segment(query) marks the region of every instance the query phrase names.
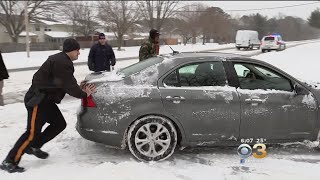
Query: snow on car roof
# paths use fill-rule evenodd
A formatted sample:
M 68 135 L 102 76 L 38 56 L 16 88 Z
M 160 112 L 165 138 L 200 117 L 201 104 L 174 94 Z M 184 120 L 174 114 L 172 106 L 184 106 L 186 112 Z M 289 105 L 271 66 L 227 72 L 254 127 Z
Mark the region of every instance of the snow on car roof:
M 230 58 L 234 58 L 238 57 L 245 58 L 245 56 L 237 54 L 228 53 L 212 52 L 184 52 L 180 53 L 174 56 L 178 58 L 179 57 L 211 57 L 209 56 L 215 57 L 228 58 L 226 59 Z

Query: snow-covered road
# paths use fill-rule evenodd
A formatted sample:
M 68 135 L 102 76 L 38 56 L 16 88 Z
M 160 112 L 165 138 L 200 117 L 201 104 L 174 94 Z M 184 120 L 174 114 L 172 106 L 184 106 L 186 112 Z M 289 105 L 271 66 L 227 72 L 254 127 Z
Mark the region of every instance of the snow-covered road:
M 177 152 L 170 158 L 163 162 L 151 163 L 137 162 L 128 151 L 121 151 L 114 149 L 109 149 L 103 145 L 88 141 L 84 139 L 76 132 L 75 127 L 76 119 L 75 115 L 79 105 L 78 100 L 64 102 L 59 106 L 68 123 L 68 127 L 54 140 L 44 146 L 43 150 L 47 151 L 51 154 L 48 160 L 39 160 L 32 156 L 25 155 L 20 164 L 28 170 L 22 174 L 10 174 L 0 171 L 0 180 L 33 180 L 37 179 L 56 180 L 65 180 L 74 178 L 78 180 L 97 179 L 109 179 L 148 180 L 152 179 L 161 180 L 165 179 L 176 180 L 231 179 L 241 180 L 246 179 L 297 179 L 306 178 L 310 180 L 314 180 L 319 179 L 320 161 L 320 152 L 314 150 L 308 147 L 317 143 L 310 143 L 305 146 L 297 144 L 298 148 L 292 145 L 289 147 L 281 146 L 283 147 L 268 148 L 267 157 L 263 159 L 255 159 L 251 156 L 243 166 L 239 162 L 240 160 L 236 152 L 237 147 L 219 148 L 203 148 L 187 149 Z M 0 153 L 0 157 L 4 158 L 7 152 L 24 129 L 25 125 L 26 112 L 22 103 L 16 103 L 0 108 L 0 112 L 6 116 L 0 123 L 0 138 L 1 144 Z
M 120 179 L 141 180 L 160 179 L 180 180 L 234 179 L 238 180 L 247 179 L 305 179 L 316 180 L 320 179 L 320 153 L 310 147 L 318 146 L 317 142 L 309 142 L 304 145 L 300 143 L 278 147 L 268 147 L 267 152 L 267 157 L 263 159 L 255 159 L 251 156 L 246 163 L 242 165 L 236 151 L 236 147 L 220 148 L 204 148 L 186 149 L 177 152 L 170 158 L 163 162 L 152 163 L 137 162 L 128 151 L 121 151 L 107 148 L 103 145 L 85 140 L 75 131 L 76 115 L 81 101 L 74 99 L 69 99 L 62 102 L 59 106 L 69 126 L 55 139 L 42 148 L 51 154 L 48 160 L 40 160 L 26 154 L 20 164 L 28 170 L 22 174 L 10 174 L 0 171 L 0 180 L 33 180 L 37 179 L 56 180 L 65 180 L 74 178 L 78 180 L 97 179 Z M 252 57 L 271 63 L 296 77 L 310 81 L 320 82 L 319 69 L 320 65 L 319 56 L 320 43 L 312 43 L 288 49 L 284 51 L 267 53 Z M 0 126 L 0 158 L 4 158 L 16 140 L 25 129 L 26 123 L 26 112 L 23 103 L 13 103 L 0 108 L 1 117 Z M 28 88 L 34 71 L 12 73 L 10 78 L 5 85 L 5 96 L 18 90 L 22 93 Z M 89 72 L 86 66 L 76 66 L 76 76 L 79 81 Z M 136 60 L 119 62 L 118 67 L 123 67 L 138 61 Z

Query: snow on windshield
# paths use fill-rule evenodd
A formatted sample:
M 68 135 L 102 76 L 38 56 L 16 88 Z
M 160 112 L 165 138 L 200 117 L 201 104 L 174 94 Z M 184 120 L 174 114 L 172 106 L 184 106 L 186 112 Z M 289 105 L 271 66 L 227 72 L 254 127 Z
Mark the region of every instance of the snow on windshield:
M 158 73 L 159 75 L 158 68 L 160 64 L 160 63 L 153 65 L 133 75 L 131 75 L 131 78 L 135 85 L 136 84 L 150 85 L 154 85 L 158 78 Z

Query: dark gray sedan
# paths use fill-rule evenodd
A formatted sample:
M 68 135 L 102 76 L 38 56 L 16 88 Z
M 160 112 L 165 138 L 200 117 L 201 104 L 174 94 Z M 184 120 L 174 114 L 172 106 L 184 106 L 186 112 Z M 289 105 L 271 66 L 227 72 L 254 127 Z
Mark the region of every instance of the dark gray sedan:
M 78 113 L 77 131 L 86 139 L 115 147 L 128 148 L 133 155 L 140 160 L 147 161 L 154 161 L 163 160 L 171 156 L 177 147 L 193 146 L 232 145 L 262 143 L 266 144 L 308 140 L 317 140 L 320 127 L 319 110 L 320 90 L 315 87 L 300 81 L 270 64 L 238 55 L 215 53 L 184 53 L 173 56 L 152 58 L 132 65 L 116 72 L 107 72 L 91 74 L 86 77 L 89 83 L 94 83 L 97 87 L 97 92 L 91 96 L 82 100 L 82 110 Z

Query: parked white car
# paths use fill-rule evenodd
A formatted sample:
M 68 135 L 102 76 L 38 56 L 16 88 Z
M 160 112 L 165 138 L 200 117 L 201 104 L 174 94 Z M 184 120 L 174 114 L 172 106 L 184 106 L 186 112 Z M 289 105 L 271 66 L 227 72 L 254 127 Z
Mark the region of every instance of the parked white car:
M 238 30 L 236 36 L 236 47 L 239 51 L 241 49 L 239 48 L 252 49 L 255 47 L 258 49 L 260 48 L 260 41 L 258 37 L 258 33 L 257 31 L 249 30 Z
M 270 52 L 272 50 L 277 50 L 277 51 L 286 49 L 286 43 L 283 41 L 281 36 L 277 34 L 276 35 L 272 35 L 264 36 L 261 41 L 261 51 L 263 52 L 267 51 Z

